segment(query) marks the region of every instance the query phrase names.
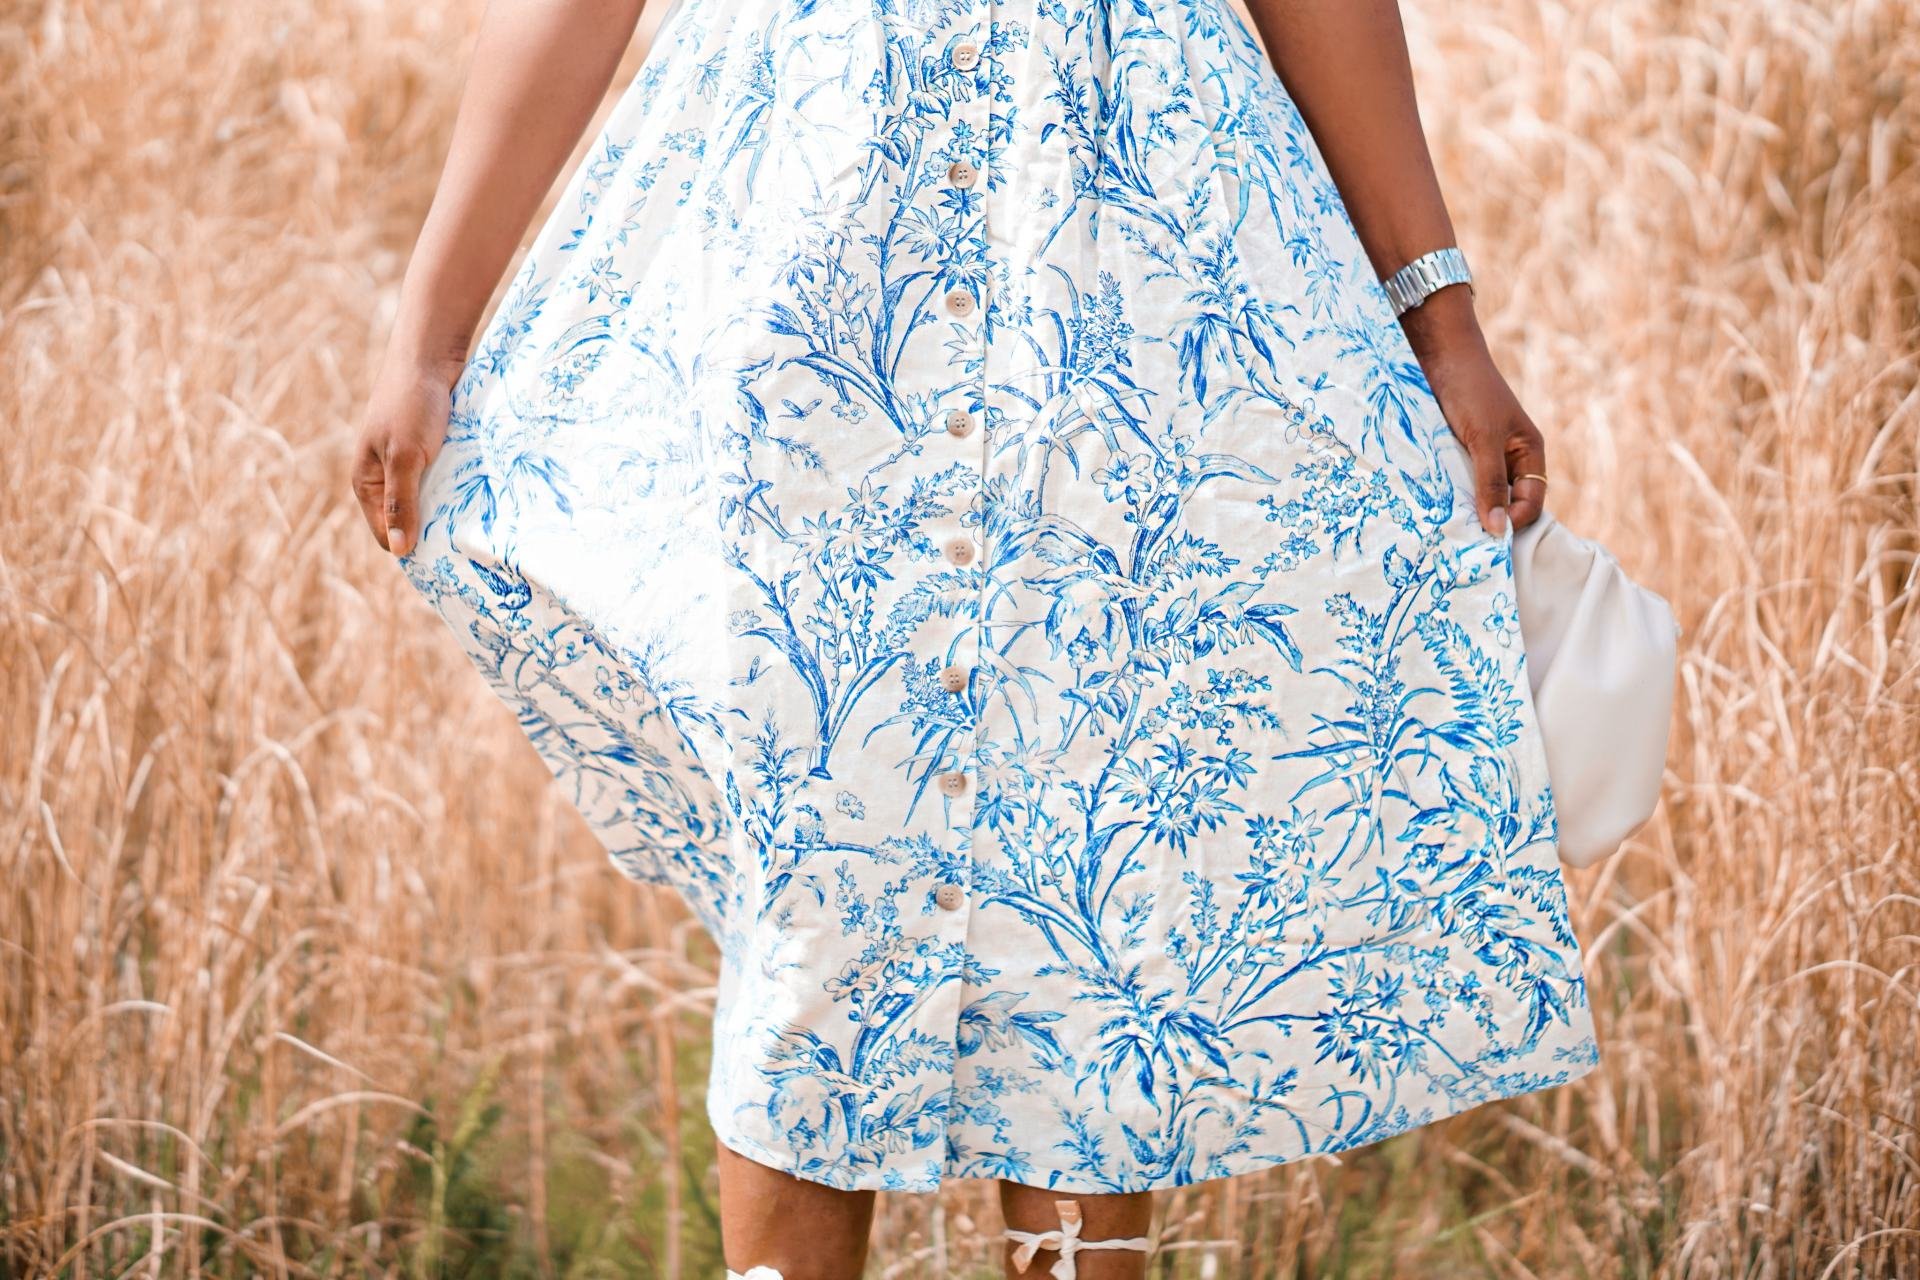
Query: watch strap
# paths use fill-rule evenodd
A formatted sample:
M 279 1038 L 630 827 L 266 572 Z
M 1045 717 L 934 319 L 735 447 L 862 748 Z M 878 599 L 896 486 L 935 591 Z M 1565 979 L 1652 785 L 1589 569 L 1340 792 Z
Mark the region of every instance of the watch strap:
M 1410 262 L 1381 282 L 1395 308 L 1396 317 L 1419 305 L 1434 292 L 1453 284 L 1466 284 L 1472 290 L 1472 276 L 1464 255 L 1458 247 L 1448 247 L 1424 254 Z

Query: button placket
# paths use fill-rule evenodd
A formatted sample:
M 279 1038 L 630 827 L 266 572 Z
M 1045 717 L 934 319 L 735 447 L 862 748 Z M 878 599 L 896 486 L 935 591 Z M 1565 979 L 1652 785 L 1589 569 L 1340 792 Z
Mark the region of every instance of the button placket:
M 956 494 L 953 523 L 934 537 L 943 560 L 953 568 L 984 570 L 977 513 L 984 493 L 987 446 L 983 415 L 988 402 L 984 355 L 987 299 L 981 272 L 964 277 L 982 283 L 949 287 L 939 304 L 973 354 L 966 380 L 954 387 L 935 424 L 959 455 L 971 461 L 973 492 Z M 934 680 L 947 696 L 962 700 L 967 722 L 949 741 L 949 750 L 932 782 L 944 799 L 949 823 L 971 831 L 974 820 L 974 753 L 979 736 L 978 702 L 973 693 L 974 656 L 983 640 L 985 592 L 975 591 L 968 615 L 955 619 L 963 629 L 949 641 Z M 983 168 L 990 110 L 986 92 L 959 93 L 948 102 L 954 135 L 974 138 L 972 154 L 955 154 L 941 176 L 943 190 L 973 192 L 968 205 L 975 211 L 977 232 L 984 241 L 987 216 L 987 185 Z M 945 911 L 961 914 L 969 898 L 965 871 L 934 886 L 934 901 Z M 967 37 L 948 46 L 948 63 L 957 72 L 969 76 L 982 64 L 982 42 Z M 991 30 L 991 0 L 984 0 L 979 17 L 981 30 Z

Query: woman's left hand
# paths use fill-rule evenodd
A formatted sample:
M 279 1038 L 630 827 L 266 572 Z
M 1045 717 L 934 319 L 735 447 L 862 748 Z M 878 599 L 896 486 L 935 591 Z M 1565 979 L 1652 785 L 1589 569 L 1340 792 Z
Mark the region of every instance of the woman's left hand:
M 1403 327 L 1451 430 L 1462 443 L 1472 461 L 1476 507 L 1483 527 L 1496 536 L 1504 535 L 1508 521 L 1516 531 L 1533 523 L 1544 509 L 1546 467 L 1543 437 L 1494 363 L 1472 309 L 1468 289 L 1449 286 L 1402 316 Z

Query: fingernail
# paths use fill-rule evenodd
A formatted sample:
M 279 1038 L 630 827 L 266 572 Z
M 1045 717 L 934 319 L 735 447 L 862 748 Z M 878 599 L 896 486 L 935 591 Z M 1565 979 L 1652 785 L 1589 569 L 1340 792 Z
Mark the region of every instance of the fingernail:
M 389 548 L 392 554 L 397 555 L 404 554 L 405 549 L 404 542 L 405 535 L 402 529 L 395 527 L 389 527 L 387 531 Z
M 1489 513 L 1489 525 L 1490 531 L 1495 537 L 1504 536 L 1507 528 L 1508 513 L 1504 507 L 1496 507 Z

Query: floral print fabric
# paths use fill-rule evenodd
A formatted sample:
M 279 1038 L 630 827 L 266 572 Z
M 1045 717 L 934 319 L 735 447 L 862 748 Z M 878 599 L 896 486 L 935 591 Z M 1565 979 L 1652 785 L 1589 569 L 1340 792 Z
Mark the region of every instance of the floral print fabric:
M 1081 1193 L 1172 1186 L 1371 1142 L 1485 1101 L 1563 1083 L 1597 1061 L 1581 968 L 1556 855 L 1554 813 L 1514 615 L 1508 541 L 1481 532 L 1467 490 L 1469 469 L 1393 316 L 1308 130 L 1255 40 L 1224 0 L 680 0 L 513 279 L 454 392 L 451 431 L 424 480 L 425 536 L 403 562 L 627 874 L 677 891 L 723 951 L 708 1110 L 720 1141 L 762 1162 L 835 1187 L 931 1190 L 946 1176 L 999 1177 Z

